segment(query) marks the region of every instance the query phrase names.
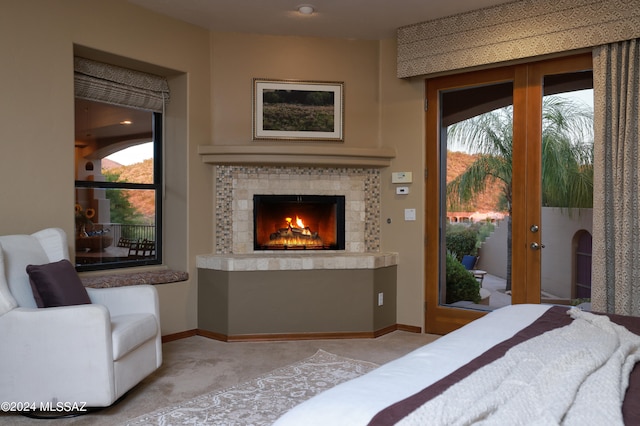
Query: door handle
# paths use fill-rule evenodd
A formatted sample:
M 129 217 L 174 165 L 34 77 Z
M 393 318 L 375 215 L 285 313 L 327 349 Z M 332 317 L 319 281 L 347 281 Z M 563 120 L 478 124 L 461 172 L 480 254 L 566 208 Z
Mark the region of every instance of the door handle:
M 545 246 L 544 244 L 540 244 L 536 242 L 532 242 L 530 246 L 531 249 L 534 250 L 539 250 L 543 248 L 545 248 Z

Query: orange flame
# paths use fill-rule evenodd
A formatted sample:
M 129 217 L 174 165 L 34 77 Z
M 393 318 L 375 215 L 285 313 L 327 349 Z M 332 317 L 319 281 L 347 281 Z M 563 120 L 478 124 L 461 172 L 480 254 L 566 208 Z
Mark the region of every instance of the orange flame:
M 270 235 L 270 240 L 267 244 L 267 246 L 282 246 L 294 248 L 303 247 L 323 247 L 322 239 L 319 236 L 317 232 L 312 232 L 311 230 L 298 215 L 295 215 L 295 220 L 291 217 L 287 217 L 284 219 L 286 223 L 286 227 L 282 228 L 278 228 L 276 233 Z
M 293 219 L 289 217 L 285 218 L 288 227 L 302 230 L 302 234 L 305 235 L 311 235 L 311 233 L 309 229 L 305 226 L 303 221 L 300 217 L 296 215 L 295 225 L 293 222 Z
M 295 226 L 293 223 L 292 225 L 293 219 L 289 217 L 288 217 L 285 219 L 287 223 L 288 227 L 289 226 L 295 227 L 303 229 L 305 228 L 305 226 L 302 219 L 300 217 L 296 216 Z

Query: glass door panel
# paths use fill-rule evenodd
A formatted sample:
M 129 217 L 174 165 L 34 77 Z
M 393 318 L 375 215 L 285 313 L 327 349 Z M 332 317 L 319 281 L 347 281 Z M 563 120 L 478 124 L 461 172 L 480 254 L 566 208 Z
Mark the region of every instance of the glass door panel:
M 512 66 L 498 69 L 471 73 L 460 76 L 448 76 L 427 81 L 427 98 L 430 106 L 427 110 L 427 144 L 427 200 L 425 277 L 426 281 L 426 313 L 427 331 L 433 333 L 445 333 L 483 315 L 492 309 L 512 303 L 506 288 L 509 282 L 508 253 L 512 163 L 510 147 L 513 139 L 513 107 L 517 70 Z M 492 249 L 485 248 L 487 240 L 492 240 Z
M 486 312 L 493 309 L 511 304 L 509 271 L 510 255 L 509 242 L 510 238 L 513 124 L 513 82 L 509 81 L 469 87 L 443 92 L 441 98 L 442 115 L 441 120 L 441 167 L 447 174 L 441 179 L 442 239 L 440 243 L 441 257 L 446 260 L 440 282 L 439 303 L 443 305 Z
M 592 72 L 586 71 L 547 75 L 543 76 L 541 177 L 542 181 L 541 242 L 541 303 L 576 305 L 590 301 L 592 213 L 593 201 L 593 105 Z
M 586 294 L 591 276 L 586 276 L 590 259 L 592 179 L 592 119 L 576 120 L 583 125 L 563 129 L 575 108 L 557 109 L 568 103 L 564 96 L 589 98 L 592 85 L 591 54 L 575 56 L 430 79 L 426 83 L 427 105 L 426 159 L 425 286 L 425 328 L 427 332 L 445 334 L 490 311 L 510 304 L 570 301 Z M 570 228 L 565 223 L 570 218 L 575 222 L 571 235 L 559 237 Z

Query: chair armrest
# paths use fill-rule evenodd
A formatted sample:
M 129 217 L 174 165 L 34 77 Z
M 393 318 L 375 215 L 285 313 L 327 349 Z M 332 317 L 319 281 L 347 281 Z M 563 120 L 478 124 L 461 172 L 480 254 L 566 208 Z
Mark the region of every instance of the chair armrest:
M 133 286 L 93 289 L 95 288 L 86 288 L 92 303 L 106 306 L 111 316 L 139 313 L 146 313 L 153 314 L 156 319 L 158 332 L 156 338 L 156 352 L 157 368 L 162 364 L 162 350 L 161 329 L 159 307 L 159 301 L 157 291 L 153 285 L 135 285 Z
M 148 285 L 137 285 L 133 286 L 93 289 L 95 288 L 86 288 L 92 303 L 106 306 L 112 316 L 139 313 L 152 313 L 159 319 L 159 305 L 157 292 L 154 286 Z
M 110 355 L 112 342 L 110 316 L 108 310 L 104 306 L 91 304 L 48 308 L 16 308 L 0 317 L 0 335 L 2 335 L 2 347 L 16 349 L 10 342 L 27 342 L 29 352 L 38 353 L 36 347 L 41 346 L 46 353 L 51 342 L 64 341 L 65 351 L 71 351 L 75 349 L 86 352 L 87 348 L 91 348 L 101 352 L 100 346 Z

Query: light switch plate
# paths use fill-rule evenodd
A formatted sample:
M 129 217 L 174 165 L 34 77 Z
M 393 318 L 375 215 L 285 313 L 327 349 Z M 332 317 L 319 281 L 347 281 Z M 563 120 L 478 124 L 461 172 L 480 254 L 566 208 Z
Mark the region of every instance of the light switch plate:
M 409 193 L 409 189 L 410 188 L 402 186 L 404 187 L 397 187 L 396 190 L 396 194 L 401 195 L 405 195 Z
M 405 216 L 405 221 L 415 221 L 416 219 L 416 209 L 406 209 L 404 210 Z

